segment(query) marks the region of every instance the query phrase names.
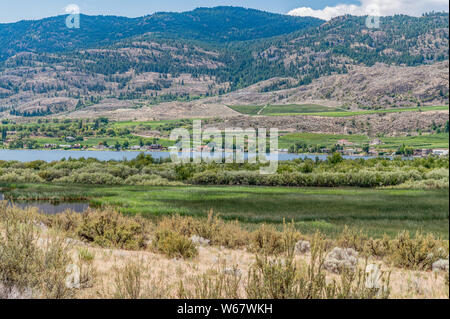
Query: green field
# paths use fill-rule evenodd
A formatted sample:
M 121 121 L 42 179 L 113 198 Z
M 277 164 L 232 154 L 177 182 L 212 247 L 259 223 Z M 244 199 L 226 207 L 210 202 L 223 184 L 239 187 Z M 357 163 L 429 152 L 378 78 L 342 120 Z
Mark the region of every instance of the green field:
M 298 229 L 305 233 L 312 233 L 318 229 L 328 235 L 333 236 L 339 233 L 345 225 L 366 231 L 372 236 L 378 237 L 384 234 L 393 235 L 404 229 L 414 232 L 420 230 L 433 233 L 447 239 L 449 235 L 449 191 L 372 189 L 352 188 L 293 188 L 271 187 L 218 187 L 214 186 L 154 187 L 122 186 L 112 187 L 36 185 L 27 185 L 12 192 L 24 197 L 43 196 L 47 194 L 68 198 L 70 193 L 77 197 L 89 197 L 92 205 L 112 205 L 118 207 L 125 214 L 142 214 L 147 217 L 153 217 L 175 213 L 186 215 L 205 216 L 211 209 L 225 219 L 240 221 L 251 227 L 263 222 L 281 226 L 283 219 L 295 221 Z
M 292 133 L 279 137 L 279 144 L 280 148 L 288 148 L 296 143 L 301 142 L 310 145 L 321 145 L 325 147 L 330 147 L 336 144 L 338 140 L 345 139 L 357 145 L 362 146 L 369 143 L 372 140 L 368 137 L 363 135 L 350 135 L 328 134 L 302 133 Z M 397 150 L 403 144 L 408 147 L 420 149 L 424 148 L 428 149 L 441 148 L 449 148 L 449 133 L 440 133 L 436 134 L 426 134 L 414 136 L 396 137 L 379 137 L 383 144 L 375 146 L 377 148 Z
M 438 148 L 442 148 L 449 149 L 449 133 L 440 133 L 438 134 L 424 135 L 401 137 L 388 137 L 380 138 L 385 145 L 381 145 L 380 147 L 387 148 L 398 148 L 398 146 L 404 144 L 407 146 L 414 148 L 425 148 L 429 149 Z
M 341 109 L 319 105 L 311 104 L 304 104 L 300 105 L 296 104 L 292 104 L 288 105 L 272 105 L 262 106 L 252 105 L 248 105 L 228 106 L 232 109 L 240 113 L 250 115 L 269 115 L 277 114 L 284 115 L 295 114 L 314 113 L 337 112 L 341 110 Z
M 173 124 L 176 124 L 180 122 L 180 120 L 162 120 L 158 121 L 124 121 L 110 122 L 109 125 L 114 128 L 127 128 L 142 127 L 142 128 L 154 130 L 161 126 Z
M 240 113 L 250 115 L 257 115 L 260 110 L 259 115 L 272 116 L 303 115 L 333 117 L 346 117 L 360 115 L 387 113 L 408 112 L 431 111 L 442 111 L 449 110 L 449 106 L 428 106 L 408 108 L 395 108 L 374 110 L 346 111 L 338 108 L 334 108 L 318 105 L 300 105 L 292 104 L 290 105 L 280 105 L 258 106 L 251 105 L 237 106 L 228 106 L 232 109 Z

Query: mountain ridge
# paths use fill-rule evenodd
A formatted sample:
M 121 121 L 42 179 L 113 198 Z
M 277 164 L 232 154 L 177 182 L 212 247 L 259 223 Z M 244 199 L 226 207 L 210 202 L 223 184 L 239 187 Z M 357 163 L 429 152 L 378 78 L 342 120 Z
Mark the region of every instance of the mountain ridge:
M 213 9 L 199 9 L 183 14 L 160 13 L 143 18 L 160 21 L 179 19 L 171 24 L 175 30 L 194 17 L 201 17 L 201 23 L 182 33 L 141 33 L 121 39 L 121 35 L 131 31 L 120 24 L 110 26 L 115 36 L 107 45 L 100 41 L 92 47 L 70 50 L 61 45 L 61 52 L 45 51 L 45 42 L 41 48 L 45 52 L 29 52 L 26 48 L 0 63 L 0 116 L 44 116 L 93 108 L 97 105 L 113 108 L 151 108 L 156 104 L 175 102 L 182 103 L 223 95 L 268 81 L 259 89 L 263 92 L 274 92 L 275 101 L 290 103 L 295 96 L 304 101 L 310 93 L 316 99 L 334 99 L 353 108 L 381 108 L 414 105 L 438 100 L 448 105 L 448 83 L 436 68 L 417 69 L 420 76 L 414 76 L 411 82 L 407 74 L 416 74 L 409 69 L 448 61 L 448 14 L 436 13 L 427 14 L 422 17 L 396 16 L 382 18 L 380 28 L 371 29 L 366 26 L 364 17 L 344 16 L 288 33 L 269 37 L 242 41 L 226 40 L 202 41 L 219 31 L 226 35 L 218 26 L 228 18 L 228 26 L 246 24 L 244 28 L 231 31 L 232 39 L 257 34 L 264 34 L 281 24 L 291 29 L 291 24 L 278 21 L 280 15 L 239 8 L 220 7 Z M 393 84 L 394 91 L 389 87 L 360 91 L 368 96 L 352 97 L 351 83 L 363 82 L 369 85 L 371 80 L 380 83 L 375 66 L 379 64 L 399 67 L 394 71 L 385 69 L 390 75 L 399 72 L 397 79 L 384 80 L 386 85 Z M 255 21 L 268 15 L 270 19 L 266 29 Z M 204 21 L 214 23 L 218 29 L 203 30 Z M 332 88 L 340 79 L 346 84 L 343 90 Z M 368 68 L 368 76 L 351 70 Z M 201 39 L 195 35 L 199 30 L 208 34 Z M 248 24 L 247 14 L 258 16 Z M 240 18 L 231 15 L 236 10 L 241 13 Z M 428 86 L 421 85 L 420 80 L 431 82 Z M 0 42 L 6 42 L 0 31 Z M 410 94 L 416 91 L 421 94 Z M 448 69 L 448 63 L 443 66 Z
M 80 29 L 70 29 L 66 27 L 65 22 L 67 15 L 63 15 L 37 20 L 28 20 L 7 24 L 0 24 L 0 61 L 24 50 L 39 52 L 66 52 L 72 50 L 87 48 L 91 45 L 103 46 L 111 44 L 119 40 L 129 38 L 151 32 L 167 37 L 176 36 L 183 39 L 194 39 L 209 42 L 216 42 L 239 41 L 269 37 L 289 33 L 307 27 L 322 24 L 323 20 L 307 17 L 296 17 L 237 7 L 216 7 L 212 8 L 198 8 L 192 11 L 179 13 L 163 12 L 136 18 L 131 18 L 116 16 L 99 16 L 80 15 Z M 226 21 L 218 21 L 217 16 L 224 18 Z

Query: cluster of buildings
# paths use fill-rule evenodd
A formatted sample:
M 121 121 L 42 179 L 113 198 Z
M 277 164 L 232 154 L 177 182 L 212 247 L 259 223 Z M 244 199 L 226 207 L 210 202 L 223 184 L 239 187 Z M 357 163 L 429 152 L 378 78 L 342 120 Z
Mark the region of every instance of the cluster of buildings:
M 86 149 L 87 147 L 77 143 L 75 144 L 44 144 L 44 148 L 47 149 Z
M 88 149 L 88 146 L 84 146 L 80 144 L 76 143 L 77 144 L 45 144 L 44 147 L 46 149 L 65 149 L 63 150 L 71 149 L 75 149 L 84 150 Z M 153 144 L 149 145 L 142 146 L 136 145 L 126 148 L 127 149 L 134 151 L 164 151 L 168 149 L 159 144 Z M 98 145 L 93 147 L 94 149 L 99 150 L 117 150 L 116 145 L 105 145 L 101 143 Z M 121 147 L 120 149 L 125 149 L 125 148 Z
M 392 149 L 375 148 L 384 143 L 379 139 L 375 139 L 370 141 L 369 145 L 369 149 L 365 151 L 360 147 L 356 144 L 345 139 L 337 140 L 337 145 L 340 147 L 339 152 L 344 155 L 356 155 L 366 153 L 371 156 L 388 155 L 396 155 L 392 151 Z M 430 155 L 441 156 L 449 156 L 449 149 L 412 149 L 412 156 L 417 157 L 426 157 Z
M 163 151 L 167 150 L 167 148 L 159 144 L 152 144 L 150 145 L 146 145 L 142 146 L 136 145 L 130 147 L 130 150 L 135 151 Z

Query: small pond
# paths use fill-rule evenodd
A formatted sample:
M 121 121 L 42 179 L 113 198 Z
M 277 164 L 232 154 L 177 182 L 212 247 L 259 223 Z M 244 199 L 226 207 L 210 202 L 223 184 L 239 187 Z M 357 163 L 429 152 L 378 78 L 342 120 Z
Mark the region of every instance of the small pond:
M 81 213 L 85 211 L 85 210 L 89 208 L 89 202 L 67 202 L 53 203 L 45 201 L 35 201 L 25 202 L 17 201 L 13 203 L 16 207 L 22 208 L 31 207 L 36 207 L 42 213 L 50 215 L 59 214 L 65 212 L 69 210 L 74 212 Z M 0 201 L 5 199 L 3 195 L 0 191 Z

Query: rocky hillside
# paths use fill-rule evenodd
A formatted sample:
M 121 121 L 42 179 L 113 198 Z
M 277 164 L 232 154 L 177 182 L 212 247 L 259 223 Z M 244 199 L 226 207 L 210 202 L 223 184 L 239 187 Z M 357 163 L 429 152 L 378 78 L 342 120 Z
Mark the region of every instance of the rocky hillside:
M 448 104 L 448 14 L 434 13 L 418 18 L 404 16 L 384 17 L 378 29 L 367 29 L 364 17 L 342 16 L 328 22 L 307 18 L 295 18 L 239 8 L 220 7 L 211 9 L 201 9 L 179 14 L 161 13 L 137 19 L 110 17 L 81 17 L 85 24 L 78 31 L 61 28 L 63 17 L 0 25 L 0 42 L 4 61 L 0 63 L 0 117 L 29 117 L 86 114 L 93 116 L 120 109 L 133 109 L 133 115 L 175 116 L 184 109 L 191 116 L 204 115 L 227 116 L 235 112 L 225 106 L 234 104 L 297 103 L 317 101 L 324 105 L 342 106 L 348 108 L 380 108 L 424 104 Z
M 280 82 L 289 83 L 295 80 L 291 78 L 276 78 L 258 83 L 247 88 L 226 94 L 190 101 L 174 101 L 161 103 L 150 107 L 138 107 L 129 112 L 129 101 L 114 99 L 106 99 L 92 106 L 78 109 L 70 113 L 70 117 L 90 118 L 97 115 L 106 116 L 113 119 L 139 120 L 178 118 L 221 117 L 225 118 L 238 116 L 242 119 L 242 115 L 227 107 L 232 105 L 301 104 L 314 104 L 345 108 L 354 110 L 393 107 L 425 105 L 448 105 L 449 86 L 448 61 L 426 66 L 410 67 L 389 66 L 381 64 L 370 67 L 356 67 L 346 74 L 326 76 L 315 80 L 310 84 L 299 87 L 267 92 L 266 88 Z
M 378 63 L 371 67 L 361 66 L 354 66 L 347 73 L 320 77 L 309 84 L 293 88 L 267 92 L 267 87 L 271 87 L 280 83 L 291 83 L 293 78 L 276 78 L 261 82 L 244 89 L 224 95 L 204 100 L 205 103 L 210 103 L 228 105 L 253 105 L 276 104 L 317 104 L 343 107 L 347 109 L 367 109 L 391 107 L 425 105 L 447 105 L 449 93 L 449 62 L 445 61 L 429 65 L 423 65 L 415 67 L 395 66 Z

